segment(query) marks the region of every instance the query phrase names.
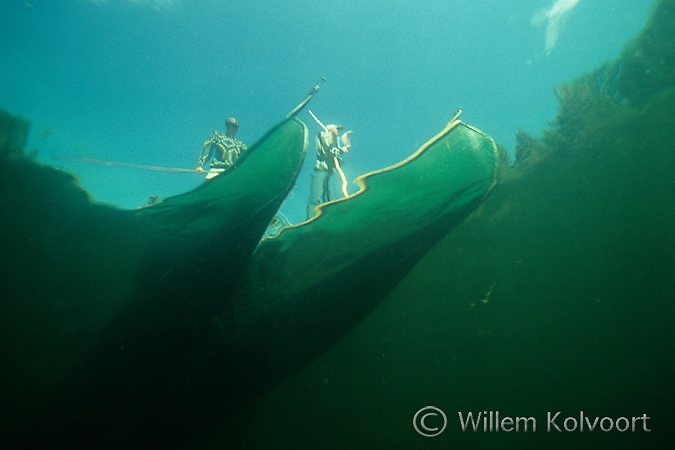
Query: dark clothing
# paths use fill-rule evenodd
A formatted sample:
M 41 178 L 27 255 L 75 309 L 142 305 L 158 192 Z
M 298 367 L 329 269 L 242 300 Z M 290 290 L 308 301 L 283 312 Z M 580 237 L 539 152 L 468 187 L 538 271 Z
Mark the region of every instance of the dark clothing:
M 209 167 L 223 169 L 228 168 L 234 164 L 242 152 L 246 151 L 247 147 L 243 142 L 234 137 L 230 137 L 215 130 L 204 143 L 200 157 L 198 161 L 198 166 L 201 167 L 212 157 L 212 161 Z

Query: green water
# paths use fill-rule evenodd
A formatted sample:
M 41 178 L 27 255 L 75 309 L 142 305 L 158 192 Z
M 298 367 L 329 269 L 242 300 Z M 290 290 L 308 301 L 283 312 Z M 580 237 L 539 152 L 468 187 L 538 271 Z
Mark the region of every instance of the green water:
M 235 448 L 631 448 L 668 448 L 674 437 L 675 369 L 675 2 L 663 1 L 640 38 L 629 44 L 619 62 L 623 68 L 617 80 L 622 97 L 591 84 L 595 76 L 582 77 L 565 92 L 579 101 L 568 101 L 551 129 L 525 149 L 529 157 L 504 173 L 503 181 L 476 213 L 446 237 L 357 328 L 330 350 L 253 405 L 235 423 L 217 426 L 199 442 L 207 447 L 215 442 Z M 502 417 L 536 417 L 537 432 L 461 432 L 457 412 L 499 411 Z M 579 418 L 580 412 L 591 418 L 649 417 L 646 433 L 637 421 L 636 431 L 565 431 L 561 422 L 568 416 Z M 436 405 L 448 415 L 448 428 L 437 438 L 425 438 L 414 432 L 413 415 L 426 405 Z M 547 412 L 558 413 L 561 432 L 547 430 Z
M 53 415 L 61 403 L 50 393 L 64 378 L 69 396 L 84 392 L 96 399 L 109 399 L 87 383 L 89 373 L 119 376 L 115 340 L 128 334 L 149 340 L 138 345 L 143 349 L 159 348 L 167 354 L 136 353 L 141 365 L 120 365 L 127 369 L 156 364 L 158 385 L 164 388 L 176 380 L 175 392 L 159 389 L 154 403 L 139 403 L 150 410 L 131 410 L 115 423 L 144 434 L 143 419 L 180 401 L 190 406 L 179 419 L 201 434 L 183 448 L 291 448 L 295 449 L 448 448 L 667 448 L 673 440 L 675 357 L 675 0 L 662 0 L 642 34 L 627 46 L 621 57 L 556 89 L 561 107 L 550 128 L 538 137 L 518 133 L 515 165 L 502 164 L 500 184 L 470 217 L 447 234 L 367 316 L 331 348 L 285 377 L 261 373 L 263 389 L 244 407 L 220 414 L 215 401 L 207 414 L 186 398 L 186 391 L 228 400 L 227 387 L 213 382 L 222 374 L 200 369 L 199 364 L 226 372 L 239 369 L 211 359 L 231 332 L 217 308 L 218 295 L 211 296 L 208 314 L 201 314 L 196 278 L 171 281 L 171 270 L 139 271 L 130 261 L 143 259 L 152 236 L 134 232 L 135 223 L 103 207 L 91 208 L 68 175 L 15 160 L 22 144 L 20 136 L 0 134 L 0 143 L 14 178 L 21 176 L 25 191 L 17 193 L 2 178 L 1 219 L 14 238 L 2 240 L 3 296 L 0 341 L 3 406 L 0 410 L 2 436 L 33 425 L 37 410 L 50 400 Z M 459 416 L 493 411 L 503 417 L 534 417 L 537 430 L 505 431 L 461 430 Z M 414 430 L 413 418 L 420 409 L 431 404 L 447 414 L 447 428 L 440 436 L 427 439 Z M 556 425 L 563 428 L 567 417 L 610 418 L 591 430 L 547 430 L 547 416 L 559 413 Z M 163 287 L 168 309 L 159 295 L 150 296 L 152 309 L 125 309 L 137 286 Z M 152 389 L 153 372 L 132 373 L 127 378 Z M 602 431 L 600 425 L 635 423 L 635 429 Z M 231 271 L 241 270 L 248 255 L 229 262 Z M 196 367 L 171 367 L 172 358 L 193 363 Z M 248 286 L 251 298 L 268 287 Z M 442 426 L 437 416 L 425 422 L 432 427 Z M 176 225 L 188 218 L 176 215 L 168 223 Z M 81 364 L 93 367 L 77 376 Z M 184 320 L 175 311 L 194 313 Z M 164 267 L 174 267 L 164 253 Z

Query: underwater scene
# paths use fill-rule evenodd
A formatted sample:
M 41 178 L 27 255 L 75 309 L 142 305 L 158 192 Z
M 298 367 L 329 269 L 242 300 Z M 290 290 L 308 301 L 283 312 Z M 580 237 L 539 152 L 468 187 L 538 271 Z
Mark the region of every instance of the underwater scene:
M 0 4 L 0 440 L 2 448 L 87 449 L 313 449 L 672 448 L 675 432 L 675 0 L 644 2 L 621 0 L 418 1 L 293 0 L 282 5 L 260 0 L 8 0 Z

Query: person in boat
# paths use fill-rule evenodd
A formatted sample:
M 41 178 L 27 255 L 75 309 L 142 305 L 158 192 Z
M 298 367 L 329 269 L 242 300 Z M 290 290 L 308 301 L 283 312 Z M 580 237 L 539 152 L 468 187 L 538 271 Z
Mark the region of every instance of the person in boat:
M 350 130 L 339 136 L 339 131 L 344 128 L 340 125 L 330 124 L 325 126 L 323 131 L 319 132 L 316 139 L 316 155 L 317 159 L 311 182 L 311 191 L 307 206 L 307 221 L 314 216 L 315 206 L 332 200 L 331 183 L 331 178 L 334 172 L 341 170 L 340 165 L 342 162 L 342 154 L 348 152 L 351 145 L 349 138 Z M 347 189 L 343 186 L 343 192 Z
M 233 166 L 241 153 L 247 150 L 247 146 L 235 136 L 239 128 L 239 123 L 233 116 L 226 120 L 226 133 L 224 134 L 216 130 L 208 138 L 203 144 L 200 157 L 197 166 L 196 171 L 200 173 L 206 172 L 203 167 L 211 158 L 210 169 L 206 179 L 212 178 Z

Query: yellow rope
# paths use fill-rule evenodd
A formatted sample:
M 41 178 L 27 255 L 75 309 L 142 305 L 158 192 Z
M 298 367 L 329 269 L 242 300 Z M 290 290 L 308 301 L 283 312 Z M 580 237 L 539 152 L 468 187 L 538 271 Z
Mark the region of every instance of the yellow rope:
M 338 160 L 335 156 L 334 159 L 334 163 L 342 181 L 342 191 L 343 193 L 345 198 L 349 196 L 347 189 L 347 181 L 345 176 L 339 164 Z

